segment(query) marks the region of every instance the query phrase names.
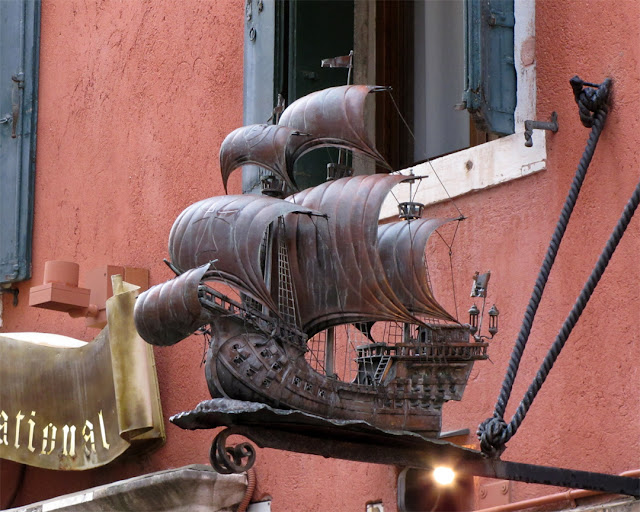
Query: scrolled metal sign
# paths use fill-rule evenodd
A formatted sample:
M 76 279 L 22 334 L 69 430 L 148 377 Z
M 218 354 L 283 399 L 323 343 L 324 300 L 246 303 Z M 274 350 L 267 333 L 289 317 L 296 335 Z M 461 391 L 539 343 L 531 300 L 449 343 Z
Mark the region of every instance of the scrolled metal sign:
M 152 349 L 138 336 L 133 323 L 133 309 L 138 288 L 123 282 L 119 276 L 114 276 L 114 296 L 107 301 L 108 326 L 91 342 L 86 343 L 66 337 L 39 333 L 0 334 L 0 372 L 2 379 L 0 390 L 0 458 L 49 469 L 84 470 L 107 464 L 131 448 L 147 449 L 164 441 L 164 430 Z

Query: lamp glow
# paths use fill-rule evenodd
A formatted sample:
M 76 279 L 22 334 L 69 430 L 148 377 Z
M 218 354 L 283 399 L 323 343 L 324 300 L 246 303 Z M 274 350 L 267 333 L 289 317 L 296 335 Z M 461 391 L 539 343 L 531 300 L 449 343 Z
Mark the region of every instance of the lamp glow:
M 436 483 L 443 486 L 450 485 L 455 479 L 455 473 L 452 469 L 448 467 L 441 466 L 435 468 L 433 472 L 433 477 Z

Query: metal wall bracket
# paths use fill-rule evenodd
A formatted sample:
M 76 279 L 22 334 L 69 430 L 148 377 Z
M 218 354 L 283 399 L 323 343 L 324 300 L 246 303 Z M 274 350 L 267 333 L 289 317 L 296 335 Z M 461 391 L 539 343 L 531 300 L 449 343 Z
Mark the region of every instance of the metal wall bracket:
M 526 147 L 532 147 L 533 143 L 532 138 L 533 130 L 535 129 L 548 130 L 554 133 L 558 132 L 557 112 L 553 111 L 551 115 L 551 118 L 549 122 L 530 120 L 526 120 L 524 124 L 525 126 L 525 130 L 524 134 Z
M 409 439 L 391 435 L 373 438 L 365 434 L 359 440 L 356 435 L 349 439 L 328 438 L 316 432 L 283 430 L 252 425 L 231 427 L 223 430 L 224 440 L 215 438 L 211 452 L 226 453 L 239 468 L 243 471 L 252 466 L 255 459 L 255 451 L 249 443 L 240 443 L 238 455 L 235 449 L 224 444 L 228 436 L 234 434 L 246 437 L 262 448 L 269 448 L 317 455 L 330 458 L 431 470 L 439 463 L 453 462 L 456 473 L 490 478 L 590 490 L 613 494 L 622 494 L 640 497 L 640 479 L 631 477 L 514 462 L 485 458 L 478 452 L 465 453 L 462 449 L 452 445 L 444 446 L 423 440 Z M 243 465 L 239 460 L 248 457 L 248 462 Z
M 244 442 L 234 447 L 226 443 L 230 434 L 243 436 L 262 448 L 269 448 L 347 460 L 431 470 L 438 465 L 445 463 L 461 475 L 543 484 L 640 497 L 640 478 L 528 464 L 488 458 L 477 451 L 458 446 L 441 439 L 429 439 L 413 433 L 383 431 L 361 421 L 347 420 L 329 420 L 299 411 L 274 409 L 264 404 L 223 399 L 214 399 L 200 403 L 195 410 L 172 416 L 171 422 L 184 429 L 195 429 L 225 427 L 214 439 L 210 453 L 212 465 L 223 474 L 248 470 L 255 462 L 256 450 L 248 443 Z
M 18 304 L 19 289 L 14 286 L 4 286 L 0 287 L 0 294 L 12 294 L 13 296 L 13 305 L 15 308 Z

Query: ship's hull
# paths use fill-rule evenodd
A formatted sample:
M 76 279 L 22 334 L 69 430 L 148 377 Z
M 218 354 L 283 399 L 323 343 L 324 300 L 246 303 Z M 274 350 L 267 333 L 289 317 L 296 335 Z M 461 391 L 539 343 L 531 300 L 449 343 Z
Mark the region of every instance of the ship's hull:
M 442 402 L 449 400 L 460 400 L 475 358 L 460 358 L 456 363 L 441 357 L 422 357 L 416 352 L 395 357 L 393 365 L 383 381 L 374 385 L 345 382 L 319 374 L 309 366 L 302 351 L 294 345 L 249 328 L 237 317 L 220 318 L 212 327 L 212 338 L 206 364 L 206 377 L 212 397 L 221 397 L 265 403 L 275 408 L 296 409 L 327 418 L 350 420 L 363 420 L 380 429 L 397 431 L 402 430 L 417 432 L 426 436 L 437 437 L 440 432 Z

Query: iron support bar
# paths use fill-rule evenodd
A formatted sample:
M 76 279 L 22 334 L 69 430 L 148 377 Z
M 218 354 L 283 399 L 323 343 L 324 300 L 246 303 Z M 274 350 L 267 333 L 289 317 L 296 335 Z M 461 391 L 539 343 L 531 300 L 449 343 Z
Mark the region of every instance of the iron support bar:
M 228 435 L 241 435 L 249 439 L 262 448 L 270 448 L 322 456 L 330 458 L 431 470 L 437 465 L 449 465 L 457 472 L 469 475 L 589 490 L 640 497 L 640 479 L 607 474 L 528 464 L 486 458 L 479 452 L 462 448 L 442 441 L 430 441 L 419 437 L 381 434 L 342 432 L 339 437 L 327 436 L 327 430 L 321 429 L 304 432 L 253 426 L 232 426 Z

